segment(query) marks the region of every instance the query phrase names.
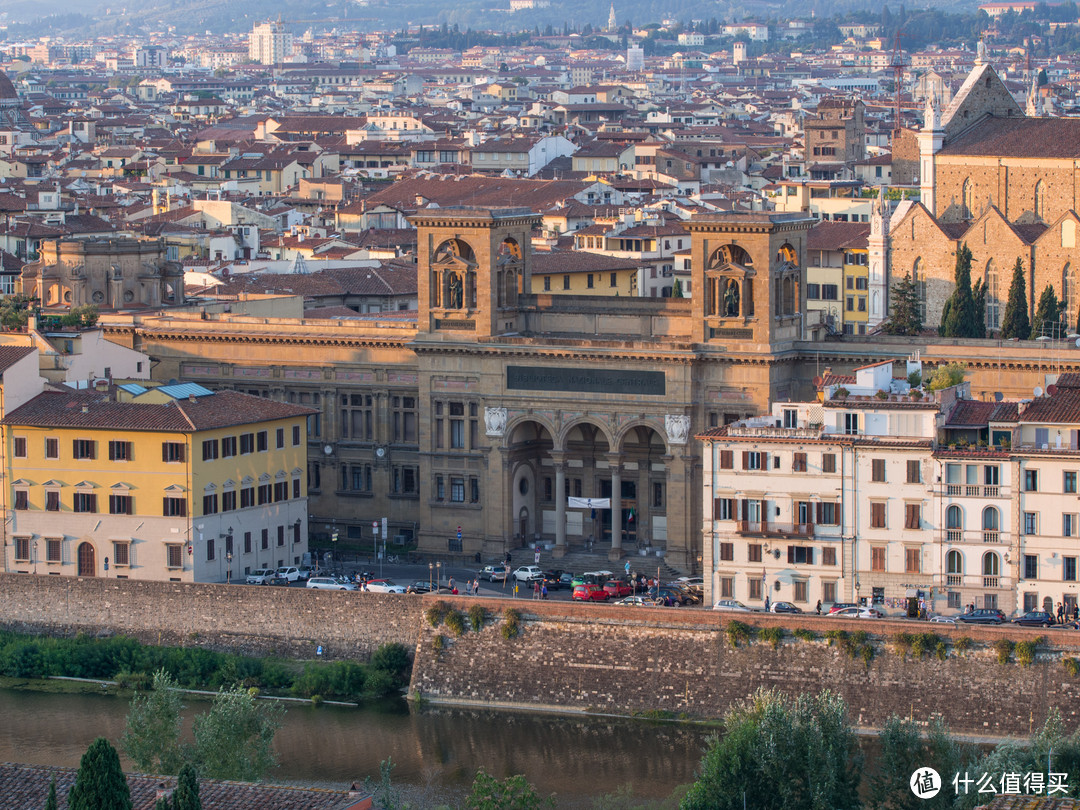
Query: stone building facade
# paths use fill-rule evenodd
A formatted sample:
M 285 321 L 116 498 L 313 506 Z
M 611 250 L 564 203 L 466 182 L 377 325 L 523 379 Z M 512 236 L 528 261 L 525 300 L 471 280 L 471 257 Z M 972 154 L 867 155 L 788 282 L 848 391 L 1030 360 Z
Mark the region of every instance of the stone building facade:
M 845 98 L 826 98 L 819 103 L 814 117 L 807 117 L 803 124 L 805 136 L 805 151 L 808 164 L 823 163 L 849 163 L 865 158 L 866 152 L 864 105 L 861 100 Z

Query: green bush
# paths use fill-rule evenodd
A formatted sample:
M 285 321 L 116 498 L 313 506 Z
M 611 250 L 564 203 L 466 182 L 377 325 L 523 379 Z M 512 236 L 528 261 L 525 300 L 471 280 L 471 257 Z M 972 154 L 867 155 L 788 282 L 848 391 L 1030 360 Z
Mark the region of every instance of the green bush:
M 761 640 L 769 643 L 774 649 L 778 648 L 784 635 L 784 630 L 779 627 L 771 626 L 773 627 L 763 627 L 758 629 L 758 636 Z
M 453 633 L 455 637 L 461 637 L 464 633 L 466 628 L 465 619 L 462 613 L 456 609 L 450 608 L 444 617 L 444 621 L 448 629 Z
M 437 653 L 441 652 L 445 647 L 445 637 L 441 634 L 436 634 L 432 641 L 432 646 L 433 650 Z
M 728 641 L 732 647 L 738 647 L 740 642 L 749 643 L 753 637 L 757 634 L 755 628 L 737 620 L 731 620 L 727 625 L 725 632 Z
M 911 649 L 912 654 L 919 658 L 932 652 L 936 651 L 939 639 L 935 633 L 924 632 L 913 635 Z
M 1015 647 L 1015 643 L 1008 639 L 998 639 L 991 646 L 996 652 L 998 663 L 1003 665 L 1009 663 L 1012 654 Z
M 1080 673 L 1080 663 L 1076 658 L 1070 657 L 1066 657 L 1061 660 L 1064 667 L 1070 676 L 1075 677 Z
M 1034 663 L 1037 651 L 1038 645 L 1045 642 L 1045 637 L 1040 636 L 1032 640 L 1026 640 L 1019 642 L 1015 645 L 1015 651 L 1018 663 L 1025 668 L 1029 667 Z
M 911 634 L 904 632 L 899 632 L 894 634 L 892 640 L 894 648 L 897 654 L 903 657 L 912 649 L 913 638 Z
M 818 635 L 813 631 L 806 628 L 800 628 L 795 629 L 793 632 L 793 636 L 805 641 L 815 641 Z
M 519 611 L 513 608 L 507 608 L 504 612 L 504 621 L 501 632 L 504 638 L 508 640 L 515 638 L 520 634 L 521 630 L 520 621 L 521 623 L 521 615 Z
M 445 601 L 437 601 L 429 607 L 425 613 L 425 617 L 432 627 L 438 627 L 442 622 L 450 607 Z
M 958 652 L 962 653 L 970 649 L 972 644 L 970 637 L 962 636 L 955 640 L 954 647 Z
M 935 654 L 939 660 L 946 660 L 947 656 L 947 646 L 944 641 L 938 641 L 935 647 Z
M 469 622 L 474 632 L 479 632 L 485 626 L 487 619 L 487 610 L 483 605 L 477 604 L 473 604 L 468 611 Z

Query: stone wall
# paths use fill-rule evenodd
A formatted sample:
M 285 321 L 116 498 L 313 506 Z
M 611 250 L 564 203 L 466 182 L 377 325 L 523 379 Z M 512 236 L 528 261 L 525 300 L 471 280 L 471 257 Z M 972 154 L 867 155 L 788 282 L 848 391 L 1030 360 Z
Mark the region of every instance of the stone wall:
M 305 659 L 314 658 L 317 645 L 323 645 L 325 658 L 366 658 L 381 645 L 393 641 L 413 646 L 423 610 L 420 598 L 395 595 L 288 588 L 0 574 L 0 628 L 60 635 L 126 634 L 152 644 L 199 646 L 251 655 L 274 655 Z
M 894 713 L 924 721 L 943 714 L 955 733 L 989 737 L 1024 735 L 1042 723 L 1051 707 L 1058 707 L 1070 729 L 1079 723 L 1080 678 L 1069 675 L 1060 659 L 1077 654 L 1080 637 L 1051 631 L 1048 636 L 1073 648 L 1041 646 L 1036 664 L 1024 669 L 1016 662 L 1000 665 L 990 644 L 1001 636 L 1016 641 L 1040 634 L 1023 628 L 958 627 L 908 623 L 863 622 L 811 617 L 738 616 L 743 622 L 784 627 L 789 631 L 777 650 L 761 640 L 732 649 L 723 628 L 733 617 L 714 613 L 520 602 L 515 605 L 524 614 L 523 631 L 516 639 L 503 639 L 501 614 L 479 633 L 468 631 L 458 639 L 444 625 L 434 629 L 425 621 L 413 673 L 413 690 L 430 701 L 619 713 L 658 710 L 698 717 L 720 717 L 728 706 L 762 687 L 775 687 L 792 694 L 833 688 L 847 700 L 852 722 L 861 727 L 878 728 Z M 958 653 L 950 644 L 946 660 L 898 655 L 887 638 L 874 638 L 875 656 L 868 666 L 825 640 L 803 641 L 789 635 L 795 626 L 809 627 L 821 636 L 829 629 L 875 629 L 880 633 L 929 631 L 949 640 L 965 636 L 974 640 L 971 649 Z M 444 635 L 444 650 L 436 651 L 433 638 Z

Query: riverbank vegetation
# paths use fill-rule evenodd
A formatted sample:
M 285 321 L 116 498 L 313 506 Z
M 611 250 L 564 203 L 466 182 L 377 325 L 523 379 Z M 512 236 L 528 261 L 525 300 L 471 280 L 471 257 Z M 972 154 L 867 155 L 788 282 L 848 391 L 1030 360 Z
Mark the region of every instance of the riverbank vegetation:
M 299 662 L 273 658 L 255 658 L 192 647 L 162 647 L 147 645 L 128 637 L 93 638 L 83 635 L 70 638 L 41 637 L 0 631 L 0 677 L 38 679 L 57 676 L 117 681 L 123 688 L 146 689 L 157 670 L 165 671 L 179 688 L 216 690 L 238 684 L 246 688 L 256 688 L 268 695 L 343 700 L 359 700 L 392 694 L 408 684 L 411 665 L 408 650 L 401 644 L 387 644 L 379 648 L 367 663 L 351 661 L 319 662 Z

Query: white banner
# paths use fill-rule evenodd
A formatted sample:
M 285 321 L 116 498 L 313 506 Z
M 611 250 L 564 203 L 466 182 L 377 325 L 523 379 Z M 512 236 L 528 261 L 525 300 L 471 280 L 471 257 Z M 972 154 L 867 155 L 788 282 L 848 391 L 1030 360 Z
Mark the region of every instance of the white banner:
M 568 497 L 568 507 L 580 509 L 610 509 L 610 498 L 590 498 Z

